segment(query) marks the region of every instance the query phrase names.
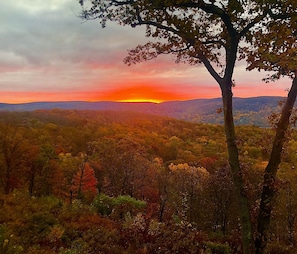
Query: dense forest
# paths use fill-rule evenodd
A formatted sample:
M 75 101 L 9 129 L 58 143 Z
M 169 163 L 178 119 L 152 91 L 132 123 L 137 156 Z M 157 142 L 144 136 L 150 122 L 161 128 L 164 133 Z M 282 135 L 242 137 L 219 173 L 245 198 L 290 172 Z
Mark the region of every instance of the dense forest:
M 62 254 L 85 253 L 241 253 L 239 209 L 234 197 L 234 188 L 227 158 L 226 144 L 223 126 L 188 122 L 166 117 L 156 116 L 133 112 L 91 111 L 53 109 L 28 112 L 0 112 L 0 253 L 58 253 Z M 275 203 L 267 253 L 295 253 L 295 240 L 297 201 L 297 174 L 295 167 L 297 160 L 297 134 L 295 130 L 290 130 L 278 174 L 278 197 Z M 268 161 L 274 132 L 273 128 L 262 128 L 250 126 L 237 126 L 238 144 L 243 165 L 245 186 L 250 200 L 253 205 L 251 213 L 256 215 L 258 211 L 263 171 Z
M 217 114 L 218 111 L 222 111 L 222 98 L 215 98 L 213 99 L 199 99 L 180 101 L 167 101 L 159 103 L 141 102 L 135 103 L 107 101 L 87 102 L 89 101 L 71 101 L 49 102 L 37 102 L 14 104 L 0 103 L 0 111 L 23 111 L 46 110 L 51 110 L 57 108 L 67 110 L 101 110 L 124 111 L 132 111 L 147 114 L 159 115 L 187 121 L 203 123 L 219 124 L 223 124 L 223 113 Z M 263 127 L 270 127 L 269 123 L 267 119 L 271 114 L 271 112 L 279 112 L 279 103 L 284 101 L 284 97 L 272 96 L 259 96 L 261 97 L 241 98 L 234 98 L 234 122 L 238 125 L 253 125 Z

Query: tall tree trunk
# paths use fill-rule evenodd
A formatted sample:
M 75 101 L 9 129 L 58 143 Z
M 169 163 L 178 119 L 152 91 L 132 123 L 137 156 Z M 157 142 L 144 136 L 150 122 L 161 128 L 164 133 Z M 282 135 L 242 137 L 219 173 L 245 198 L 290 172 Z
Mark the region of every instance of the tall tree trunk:
M 225 133 L 227 141 L 228 152 L 229 162 L 231 169 L 232 174 L 232 178 L 236 188 L 236 195 L 239 203 L 240 209 L 241 225 L 242 241 L 243 253 L 250 254 L 254 252 L 253 245 L 254 245 L 253 238 L 253 232 L 251 220 L 249 210 L 250 212 L 250 208 L 249 201 L 244 190 L 244 186 L 240 164 L 239 160 L 238 149 L 236 142 L 235 128 L 234 124 L 233 115 L 232 85 L 230 81 L 230 84 L 226 83 L 221 86 L 224 111 L 224 117 Z
M 261 198 L 260 208 L 258 218 L 257 232 L 255 244 L 257 254 L 263 254 L 268 240 L 268 235 L 270 224 L 271 217 L 271 213 L 273 206 L 273 199 L 275 198 L 277 189 L 276 188 L 276 176 L 279 165 L 281 161 L 282 150 L 286 138 L 285 135 L 288 128 L 291 114 L 296 99 L 297 91 L 297 79 L 296 74 L 293 80 L 292 85 L 285 103 L 282 110 L 281 117 L 278 123 L 274 140 L 272 150 L 268 164 L 265 169 L 263 185 L 262 191 Z
M 78 199 L 82 199 L 82 184 L 84 176 L 84 172 L 85 166 L 86 161 L 84 161 L 80 166 L 81 174 L 79 178 L 79 183 L 77 197 Z
M 226 47 L 226 66 L 223 79 L 215 70 L 205 56 L 199 56 L 199 58 L 203 63 L 206 68 L 219 85 L 221 89 L 222 95 L 224 114 L 224 124 L 227 143 L 228 155 L 229 162 L 231 169 L 232 177 L 236 191 L 236 195 L 240 208 L 241 229 L 243 253 L 246 254 L 251 254 L 255 252 L 253 234 L 253 229 L 250 214 L 250 206 L 249 201 L 245 192 L 241 169 L 239 159 L 238 148 L 236 143 L 235 126 L 234 126 L 233 109 L 232 77 L 234 69 L 239 40 L 236 31 L 233 29 L 230 33 L 231 39 L 229 43 L 229 47 Z

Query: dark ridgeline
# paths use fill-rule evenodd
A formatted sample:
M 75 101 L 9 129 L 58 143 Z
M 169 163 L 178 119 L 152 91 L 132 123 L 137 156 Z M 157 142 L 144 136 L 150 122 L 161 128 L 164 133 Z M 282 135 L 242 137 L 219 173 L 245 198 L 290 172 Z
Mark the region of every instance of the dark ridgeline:
M 215 98 L 213 99 L 198 99 L 182 101 L 172 101 L 160 103 L 140 102 L 121 102 L 101 101 L 97 102 L 75 101 L 42 102 L 37 102 L 16 104 L 0 103 L 0 111 L 28 111 L 57 109 L 86 110 L 100 110 L 123 111 L 134 111 L 144 113 L 171 117 L 188 121 L 216 124 L 223 124 L 223 114 L 218 112 L 222 106 L 222 102 L 221 98 Z M 238 125 L 252 125 L 264 127 L 268 127 L 269 125 L 267 119 L 271 112 L 278 111 L 278 103 L 284 99 L 282 97 L 272 96 L 261 96 L 263 97 L 240 98 L 234 98 L 235 122 Z

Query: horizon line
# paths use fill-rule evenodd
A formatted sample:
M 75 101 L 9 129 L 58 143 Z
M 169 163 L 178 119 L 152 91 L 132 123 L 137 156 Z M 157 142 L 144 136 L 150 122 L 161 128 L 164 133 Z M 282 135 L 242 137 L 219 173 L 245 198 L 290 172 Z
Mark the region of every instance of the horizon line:
M 222 97 L 214 97 L 212 98 L 197 98 L 191 99 L 171 100 L 160 100 L 150 99 L 146 100 L 146 99 L 141 100 L 130 99 L 132 100 L 127 99 L 119 100 L 72 100 L 55 100 L 47 101 L 45 100 L 41 101 L 37 101 L 17 102 L 0 102 L 0 104 L 19 105 L 23 104 L 40 103 L 69 103 L 73 102 L 78 103 L 98 103 L 102 102 L 121 103 L 132 103 L 130 104 L 144 103 L 159 104 L 169 102 L 183 102 L 197 100 L 207 100 L 222 99 Z M 247 99 L 251 98 L 278 97 L 284 98 L 286 96 L 277 96 L 271 95 L 273 96 L 266 95 L 268 96 L 261 96 L 241 97 L 233 97 L 233 99 Z

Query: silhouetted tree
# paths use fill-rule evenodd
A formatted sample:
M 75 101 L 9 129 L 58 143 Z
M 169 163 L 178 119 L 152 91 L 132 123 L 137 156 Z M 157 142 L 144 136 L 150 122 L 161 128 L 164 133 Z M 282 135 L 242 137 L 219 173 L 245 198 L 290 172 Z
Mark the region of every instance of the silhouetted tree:
M 289 24 L 295 22 L 296 4 L 293 0 L 288 1 L 228 0 L 219 1 L 197 0 L 166 1 L 154 0 L 111 0 L 88 1 L 78 0 L 83 7 L 82 18 L 89 19 L 99 19 L 104 28 L 108 21 L 114 21 L 121 25 L 130 25 L 131 27 L 146 26 L 146 36 L 157 40 L 139 46 L 130 51 L 129 55 L 124 61 L 129 64 L 156 58 L 159 54 L 175 54 L 178 62 L 187 62 L 193 65 L 202 63 L 219 85 L 222 93 L 225 132 L 233 181 L 236 187 L 241 216 L 243 249 L 245 253 L 254 253 L 253 230 L 249 210 L 250 206 L 244 187 L 234 126 L 233 111 L 232 89 L 234 85 L 233 74 L 238 52 L 244 52 L 245 48 L 239 42 L 244 42 L 249 45 L 255 45 L 255 34 L 259 34 L 258 39 L 262 40 L 268 25 L 277 23 L 281 20 Z M 293 88 L 289 94 L 287 102 L 283 108 L 282 119 L 278 127 L 271 158 L 269 164 L 276 168 L 280 161 L 281 150 L 289 116 L 297 93 L 297 89 Z M 273 189 L 266 190 L 267 186 L 273 186 L 274 177 L 276 169 L 272 169 L 272 174 L 267 169 L 265 176 L 261 210 L 260 214 L 265 214 L 265 208 L 269 214 L 270 208 L 266 209 L 272 195 Z M 267 226 L 271 223 L 265 217 L 260 215 L 258 221 L 267 220 Z M 261 248 L 260 254 L 265 249 L 265 239 Z M 283 52 L 283 48 L 277 47 L 276 50 Z M 262 230 L 258 226 L 258 231 L 266 231 L 268 227 Z M 261 48 L 256 48 L 257 52 L 261 53 Z M 287 34 L 281 34 L 286 38 Z

